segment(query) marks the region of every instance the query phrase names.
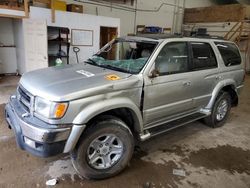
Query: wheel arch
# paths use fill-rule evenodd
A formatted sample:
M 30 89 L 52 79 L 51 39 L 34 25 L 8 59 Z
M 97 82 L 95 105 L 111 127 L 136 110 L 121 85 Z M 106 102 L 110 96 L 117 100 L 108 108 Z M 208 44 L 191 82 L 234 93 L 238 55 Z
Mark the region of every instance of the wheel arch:
M 220 93 L 220 92 L 224 91 L 229 93 L 231 97 L 232 105 L 233 106 L 237 106 L 238 104 L 238 95 L 236 87 L 236 82 L 233 80 L 229 79 L 218 83 L 214 89 L 212 93 L 212 96 L 207 106 L 206 105 L 206 109 L 212 109 L 214 102 L 215 104 L 216 99 Z
M 83 109 L 76 117 L 73 122 L 73 124 L 86 124 L 88 125 L 98 117 L 102 115 L 112 115 L 117 117 L 123 120 L 129 127 L 133 131 L 140 133 L 143 129 L 143 124 L 141 112 L 137 106 L 130 99 L 124 98 L 114 98 L 116 99 L 112 99 L 101 101 L 91 104 Z M 126 119 L 130 119 L 129 121 Z
M 114 116 L 119 118 L 127 124 L 131 132 L 137 136 L 142 132 L 143 128 L 143 123 L 141 113 L 139 109 L 130 99 L 124 98 L 114 98 L 116 99 L 111 99 L 97 102 L 89 105 L 84 108 L 76 117 L 73 121 L 73 125 L 71 133 L 69 138 L 66 143 L 66 145 L 64 149 L 64 153 L 67 153 L 72 151 L 75 147 L 79 140 L 81 136 L 88 126 L 99 117 L 103 115 L 114 115 Z M 130 118 L 127 117 L 131 117 L 130 121 L 126 121 Z

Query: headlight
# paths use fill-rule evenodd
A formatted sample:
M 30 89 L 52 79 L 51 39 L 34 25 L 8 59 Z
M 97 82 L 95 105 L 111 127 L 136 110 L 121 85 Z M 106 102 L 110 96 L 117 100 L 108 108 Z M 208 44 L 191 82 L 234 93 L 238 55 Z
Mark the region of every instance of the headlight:
M 61 118 L 63 117 L 67 109 L 68 105 L 68 103 L 58 103 L 49 101 L 39 97 L 36 97 L 35 100 L 35 112 L 40 115 L 47 118 L 57 118 L 55 119 Z

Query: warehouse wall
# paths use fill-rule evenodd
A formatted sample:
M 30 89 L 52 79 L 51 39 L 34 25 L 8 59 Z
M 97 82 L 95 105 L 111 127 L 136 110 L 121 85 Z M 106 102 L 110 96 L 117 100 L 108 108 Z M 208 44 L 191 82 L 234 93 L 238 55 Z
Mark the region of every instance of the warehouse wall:
M 16 48 L 12 46 L 14 45 L 13 23 L 13 20 L 10 18 L 0 18 L 0 69 L 0 74 L 3 73 L 15 73 L 17 68 L 16 65 Z M 4 45 L 5 47 L 2 47 L 1 46 Z M 7 48 L 6 46 L 10 46 L 8 47 Z
M 25 58 L 25 51 L 24 38 L 23 27 L 22 20 L 18 19 L 16 19 L 13 21 L 14 33 L 14 40 L 16 47 L 17 66 L 17 68 L 19 73 L 24 73 L 26 69 Z
M 13 29 L 12 19 L 10 18 L 0 18 L 0 44 L 3 43 L 1 44 L 8 45 L 12 45 L 14 44 Z
M 31 7 L 30 10 L 30 19 L 46 20 L 48 26 L 68 27 L 70 29 L 82 29 L 93 30 L 93 46 L 77 46 L 79 47 L 81 51 L 79 53 L 79 60 L 81 61 L 85 60 L 91 56 L 99 50 L 100 26 L 114 27 L 118 28 L 118 35 L 120 32 L 120 20 L 116 18 L 111 18 L 100 16 L 86 15 L 80 15 L 77 13 L 73 13 L 58 11 L 56 11 L 55 19 L 56 19 L 55 23 L 51 23 L 51 11 L 48 9 L 35 7 Z M 70 49 L 70 61 L 71 63 L 76 62 L 75 52 L 74 54 L 72 47 Z
M 216 23 L 200 23 L 188 24 L 184 24 L 184 29 L 187 31 L 194 31 L 198 29 L 199 28 L 206 28 L 208 33 L 208 34 L 213 35 L 224 37 L 226 33 L 232 29 L 232 27 L 237 23 L 235 22 L 218 22 Z
M 120 18 L 121 22 L 121 35 L 126 35 L 129 33 L 134 33 L 135 25 L 143 25 L 152 26 L 169 27 L 174 28 L 175 32 L 179 32 L 181 29 L 182 19 L 183 13 L 182 8 L 185 1 L 185 6 L 189 8 L 192 7 L 199 7 L 210 6 L 214 4 L 212 0 L 167 0 L 169 1 L 163 0 L 153 0 L 155 1 L 147 0 L 137 0 L 137 6 L 138 12 L 137 10 L 136 14 L 134 10 L 136 5 L 132 6 L 130 4 L 122 5 L 127 7 L 132 10 L 121 10 L 114 8 L 115 4 L 111 5 L 114 7 L 104 7 L 103 5 L 107 6 L 111 6 L 110 3 L 95 5 L 88 3 L 95 3 L 94 1 L 78 0 L 86 3 L 80 3 L 74 0 L 66 0 L 68 4 L 71 3 L 80 4 L 84 6 L 84 13 L 89 14 L 99 15 L 111 17 Z M 180 8 L 179 10 L 174 6 L 179 4 Z

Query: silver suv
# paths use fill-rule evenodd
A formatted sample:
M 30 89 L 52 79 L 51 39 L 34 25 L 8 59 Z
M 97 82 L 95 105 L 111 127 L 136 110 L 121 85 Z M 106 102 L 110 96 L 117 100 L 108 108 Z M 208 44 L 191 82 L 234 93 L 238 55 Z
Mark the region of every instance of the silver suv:
M 205 38 L 165 37 L 158 36 L 142 37 L 124 37 L 115 39 L 103 47 L 100 51 L 84 62 L 79 64 L 47 68 L 27 73 L 22 76 L 16 94 L 11 96 L 9 102 L 6 106 L 6 120 L 15 133 L 17 143 L 20 148 L 38 156 L 47 157 L 62 153 L 71 153 L 72 162 L 77 172 L 83 177 L 93 179 L 102 179 L 116 175 L 125 168 L 132 156 L 136 140 L 143 141 L 159 134 L 199 119 L 204 119 L 205 123 L 214 128 L 222 126 L 226 120 L 232 107 L 238 105 L 238 94 L 243 86 L 244 76 L 241 57 L 238 48 L 234 43 L 219 39 Z

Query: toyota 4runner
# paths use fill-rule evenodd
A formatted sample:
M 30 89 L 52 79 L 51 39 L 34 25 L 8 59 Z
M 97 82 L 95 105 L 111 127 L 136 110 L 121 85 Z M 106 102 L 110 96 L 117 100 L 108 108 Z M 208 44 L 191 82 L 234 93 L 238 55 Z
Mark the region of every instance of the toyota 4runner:
M 26 73 L 21 78 L 16 94 L 12 95 L 5 109 L 6 119 L 10 128 L 15 132 L 17 145 L 22 149 L 37 156 L 47 157 L 62 153 L 70 153 L 73 165 L 78 173 L 85 178 L 96 179 L 108 178 L 117 174 L 126 167 L 132 156 L 136 140 L 143 141 L 159 134 L 202 118 L 206 124 L 214 128 L 222 126 L 229 115 L 231 107 L 237 106 L 239 92 L 243 86 L 244 74 L 240 53 L 238 48 L 233 42 L 212 38 L 165 37 L 153 35 L 149 37 L 123 37 L 112 40 L 97 53 L 84 62 L 79 64 L 47 68 Z

